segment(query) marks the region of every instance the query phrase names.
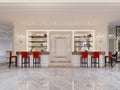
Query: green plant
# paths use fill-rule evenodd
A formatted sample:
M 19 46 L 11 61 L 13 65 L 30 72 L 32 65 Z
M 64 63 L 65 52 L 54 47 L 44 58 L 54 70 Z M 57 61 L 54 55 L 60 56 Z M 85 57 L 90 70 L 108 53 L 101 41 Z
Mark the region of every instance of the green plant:
M 118 42 L 118 51 L 120 51 L 120 39 Z

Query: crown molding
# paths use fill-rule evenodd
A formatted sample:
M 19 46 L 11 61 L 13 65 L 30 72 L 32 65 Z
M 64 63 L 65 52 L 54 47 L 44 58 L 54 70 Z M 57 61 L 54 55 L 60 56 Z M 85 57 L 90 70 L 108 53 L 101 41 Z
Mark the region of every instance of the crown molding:
M 120 3 L 120 0 L 88 0 L 90 1 L 86 0 L 0 0 L 0 3 L 75 3 L 75 2 L 79 3 L 77 2 L 82 3 Z

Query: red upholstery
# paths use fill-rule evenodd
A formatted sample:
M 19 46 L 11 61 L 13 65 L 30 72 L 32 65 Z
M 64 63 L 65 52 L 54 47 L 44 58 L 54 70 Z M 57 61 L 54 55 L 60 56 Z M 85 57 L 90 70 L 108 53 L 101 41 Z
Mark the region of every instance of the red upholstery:
M 82 52 L 81 52 L 80 65 L 81 66 L 86 66 L 86 64 L 88 68 L 88 52 L 86 51 Z
M 15 63 L 15 64 L 17 68 L 17 56 L 12 56 L 12 51 L 9 51 L 9 56 L 10 54 L 9 61 L 9 67 L 11 67 L 11 64 L 14 63 Z M 15 59 L 15 62 L 12 61 L 12 59 Z
M 93 52 L 93 54 L 92 58 L 99 58 L 100 53 L 98 52 Z
M 86 51 L 87 52 L 82 52 L 82 54 L 81 58 L 88 58 L 88 52 Z
M 112 52 L 109 52 L 109 56 L 105 56 L 105 67 L 107 63 L 111 64 L 111 68 L 112 66 Z M 108 63 L 107 59 L 108 57 L 109 61 Z
M 21 66 L 22 68 L 24 64 L 24 68 L 25 67 L 29 66 L 30 68 L 30 59 L 28 53 L 29 52 L 21 52 L 22 57 Z
M 111 53 L 110 51 L 109 56 L 105 56 L 105 58 L 112 58 L 112 51 Z
M 10 58 L 17 58 L 17 56 L 12 56 L 12 51 L 8 52 L 10 53 Z
M 11 58 L 12 55 L 12 51 L 9 52 Z
M 40 58 L 40 52 L 33 52 L 33 58 Z
M 12 56 L 9 58 L 17 58 L 17 56 Z
M 39 67 L 41 62 L 40 59 L 40 52 L 35 51 L 34 53 L 33 51 L 33 67 L 37 67 L 38 66 Z
M 96 52 L 98 51 L 92 53 L 94 54 L 91 56 L 91 68 L 93 63 L 94 65 L 95 68 L 98 63 L 98 68 L 99 66 L 99 60 L 100 52 Z
M 22 52 L 22 58 L 29 58 L 28 53 L 26 52 Z

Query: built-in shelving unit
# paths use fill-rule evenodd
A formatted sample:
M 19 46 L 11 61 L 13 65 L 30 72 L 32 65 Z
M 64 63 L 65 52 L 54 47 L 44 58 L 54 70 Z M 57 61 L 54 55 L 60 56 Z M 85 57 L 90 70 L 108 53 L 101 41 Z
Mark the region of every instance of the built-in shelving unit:
M 46 52 L 47 50 L 47 32 L 37 31 L 29 31 L 28 34 L 28 50 L 31 51 L 37 51 Z
M 74 51 L 78 52 L 79 51 L 86 51 L 84 50 L 88 51 L 92 51 L 93 49 L 93 33 L 89 31 L 85 31 L 81 32 L 83 31 L 77 31 L 79 32 L 75 32 L 74 35 Z

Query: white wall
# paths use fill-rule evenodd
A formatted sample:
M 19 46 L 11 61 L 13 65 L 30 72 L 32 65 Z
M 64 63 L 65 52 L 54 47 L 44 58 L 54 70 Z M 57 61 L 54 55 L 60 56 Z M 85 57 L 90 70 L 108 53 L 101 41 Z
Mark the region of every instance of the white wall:
M 12 36 L 13 34 L 13 30 L 12 32 L 13 27 L 11 25 L 3 24 L 0 23 L 0 63 L 3 63 L 8 62 L 8 58 L 7 57 L 6 59 L 7 55 L 6 51 L 8 51 L 12 50 L 13 46 L 11 45 L 13 45 L 13 41 L 11 40 L 13 40 Z
M 101 24 L 93 26 L 89 26 L 85 25 L 87 26 L 83 25 L 85 26 L 81 25 L 37 25 L 27 26 L 19 24 L 14 24 L 14 49 L 15 53 L 17 51 L 22 51 L 27 50 L 26 47 L 26 37 L 23 41 L 23 43 L 20 43 L 18 40 L 18 39 L 17 35 L 21 34 L 26 35 L 26 30 L 95 30 L 95 35 L 103 35 L 102 43 L 101 46 L 102 46 L 101 51 L 108 51 L 108 37 L 107 39 L 108 33 L 108 24 L 104 23 L 105 24 Z M 98 41 L 95 37 L 95 50 L 99 50 L 99 46 Z
M 6 56 L 6 51 L 12 50 L 12 41 L 10 40 L 0 40 L 0 56 Z
M 0 40 L 0 63 L 3 63 L 8 62 L 7 54 L 6 51 L 12 50 L 12 41 L 10 40 Z

